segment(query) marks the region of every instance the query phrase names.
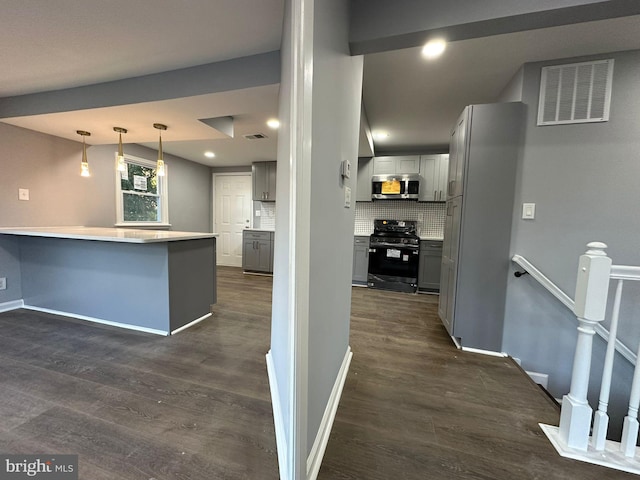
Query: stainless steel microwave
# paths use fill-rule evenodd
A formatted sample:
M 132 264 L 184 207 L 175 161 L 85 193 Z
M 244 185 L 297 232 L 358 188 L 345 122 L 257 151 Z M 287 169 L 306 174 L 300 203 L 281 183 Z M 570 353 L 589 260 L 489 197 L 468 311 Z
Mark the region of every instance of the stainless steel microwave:
M 372 180 L 372 199 L 385 199 L 389 200 L 398 199 L 403 199 L 416 200 L 419 198 L 420 180 L 421 178 L 419 174 L 387 174 L 385 175 L 373 175 Z

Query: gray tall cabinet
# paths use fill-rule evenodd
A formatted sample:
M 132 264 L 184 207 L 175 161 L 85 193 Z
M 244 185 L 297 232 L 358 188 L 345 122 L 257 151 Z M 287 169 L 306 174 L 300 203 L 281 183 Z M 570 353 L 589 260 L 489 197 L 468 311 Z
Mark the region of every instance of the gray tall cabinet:
M 516 167 L 522 132 L 524 105 L 519 102 L 467 106 L 453 128 L 450 140 L 450 148 L 446 213 L 440 286 L 439 315 L 449 334 L 457 339 L 462 346 L 495 351 L 501 351 L 507 278 L 509 271 L 509 250 L 514 198 Z

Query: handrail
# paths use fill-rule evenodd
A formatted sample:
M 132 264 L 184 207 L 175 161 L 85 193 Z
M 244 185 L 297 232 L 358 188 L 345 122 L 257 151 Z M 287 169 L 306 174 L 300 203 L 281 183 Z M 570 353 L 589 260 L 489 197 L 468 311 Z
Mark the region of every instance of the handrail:
M 522 267 L 526 271 L 546 289 L 572 312 L 574 311 L 575 303 L 572 299 L 531 263 L 523 257 L 517 254 L 512 257 L 512 261 Z
M 640 267 L 634 266 L 623 266 L 613 265 L 611 268 L 611 272 L 610 276 L 612 279 L 625 280 L 636 281 L 640 281 Z
M 524 269 L 533 278 L 562 303 L 573 313 L 575 306 L 575 302 L 563 291 L 556 285 L 538 269 L 525 258 L 517 254 L 512 257 L 512 261 Z M 618 266 L 612 266 L 611 271 L 611 278 L 615 279 L 630 280 L 636 280 L 640 281 L 640 267 Z M 616 339 L 615 346 L 616 350 L 626 359 L 635 366 L 637 361 L 637 357 L 635 353 L 626 346 L 618 339 Z M 599 323 L 595 327 L 596 333 L 608 343 L 609 338 L 609 331 Z

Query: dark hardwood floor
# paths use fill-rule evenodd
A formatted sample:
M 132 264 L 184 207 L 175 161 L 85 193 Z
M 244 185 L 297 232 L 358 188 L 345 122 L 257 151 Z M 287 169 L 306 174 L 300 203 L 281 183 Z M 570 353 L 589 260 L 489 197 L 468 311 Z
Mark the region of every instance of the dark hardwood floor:
M 217 479 L 278 479 L 273 422 L 264 354 L 268 351 L 270 339 L 271 277 L 243 275 L 239 269 L 220 267 L 218 274 L 219 299 L 212 318 L 173 337 L 160 337 L 23 310 L 0 313 L 0 453 L 78 453 L 81 480 Z M 345 479 L 624 479 L 631 475 L 560 458 L 539 429 L 537 422 L 558 424 L 558 408 L 509 360 L 456 351 L 437 317 L 437 296 L 390 293 L 354 287 L 351 335 L 353 359 L 319 478 L 323 480 Z

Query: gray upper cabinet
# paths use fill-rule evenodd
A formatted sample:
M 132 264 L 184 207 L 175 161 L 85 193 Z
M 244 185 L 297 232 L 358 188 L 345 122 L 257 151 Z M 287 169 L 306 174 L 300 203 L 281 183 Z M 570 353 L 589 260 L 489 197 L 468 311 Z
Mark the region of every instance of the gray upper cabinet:
M 449 154 L 437 154 L 435 155 L 424 155 L 420 157 L 420 172 L 422 179 L 420 190 L 419 201 L 438 202 L 444 202 L 447 198 L 448 170 L 449 166 Z
M 448 196 L 441 270 L 439 316 L 452 337 L 457 338 L 461 346 L 500 352 L 502 344 L 505 298 L 509 268 L 511 228 L 518 152 L 521 142 L 524 105 L 519 102 L 482 105 L 473 105 L 466 108 L 456 123 L 451 135 Z
M 464 168 L 467 152 L 467 147 L 466 142 L 468 122 L 467 120 L 469 109 L 465 109 L 462 115 L 460 115 L 451 134 L 450 141 L 450 149 L 448 171 L 448 176 L 447 197 L 450 198 L 462 195 L 463 190 L 464 172 Z
M 403 174 L 420 173 L 420 156 L 416 155 L 409 156 L 388 156 L 374 157 L 373 172 L 374 175 L 383 174 Z
M 257 162 L 252 164 L 253 199 L 255 201 L 276 201 L 276 167 L 277 163 L 275 162 Z
M 371 180 L 373 173 L 373 157 L 361 157 L 358 159 L 357 178 L 357 184 L 356 201 L 372 201 L 372 187 Z

